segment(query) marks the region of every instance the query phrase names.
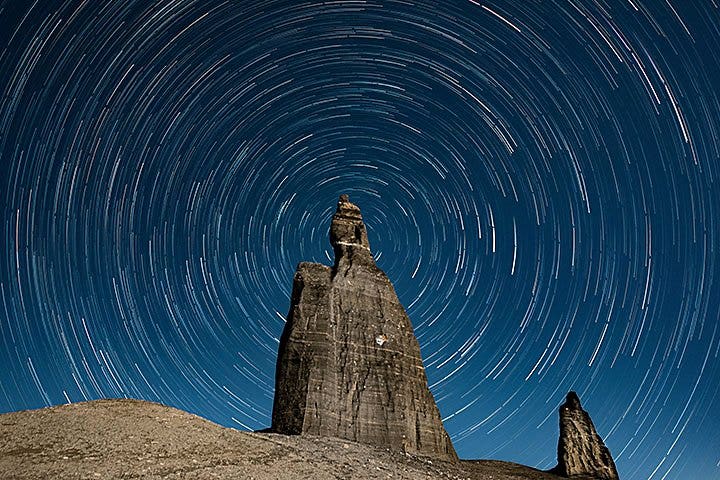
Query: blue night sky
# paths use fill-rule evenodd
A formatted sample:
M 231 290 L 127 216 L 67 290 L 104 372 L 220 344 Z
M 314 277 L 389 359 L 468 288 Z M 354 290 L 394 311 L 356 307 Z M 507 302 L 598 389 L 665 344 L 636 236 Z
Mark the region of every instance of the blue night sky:
M 556 464 L 557 408 L 568 390 L 576 390 L 611 451 L 623 480 L 720 479 L 720 225 L 720 6 L 716 0 L 376 1 L 40 1 L 0 0 L 0 366 L 0 413 L 105 397 L 133 397 L 166 403 L 241 430 L 270 426 L 276 354 L 296 265 L 301 260 L 330 263 L 329 222 L 340 192 L 362 208 L 375 257 L 393 282 L 417 332 L 432 389 L 457 450 L 463 458 L 496 458 L 548 469 Z

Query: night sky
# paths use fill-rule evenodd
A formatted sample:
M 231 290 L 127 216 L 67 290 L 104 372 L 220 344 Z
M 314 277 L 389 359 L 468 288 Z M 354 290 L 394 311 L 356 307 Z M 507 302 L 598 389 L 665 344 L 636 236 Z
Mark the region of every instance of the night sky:
M 568 390 L 576 390 L 610 449 L 623 479 L 720 479 L 720 95 L 720 4 L 715 0 L 414 1 L 40 1 L 0 0 L 0 336 L 0 412 L 108 397 L 132 397 L 161 402 L 241 430 L 270 426 L 276 353 L 298 261 L 332 262 L 327 229 L 340 192 L 362 208 L 376 260 L 393 282 L 420 340 L 430 385 L 459 454 L 465 458 L 496 458 L 548 469 L 556 464 L 558 408 Z

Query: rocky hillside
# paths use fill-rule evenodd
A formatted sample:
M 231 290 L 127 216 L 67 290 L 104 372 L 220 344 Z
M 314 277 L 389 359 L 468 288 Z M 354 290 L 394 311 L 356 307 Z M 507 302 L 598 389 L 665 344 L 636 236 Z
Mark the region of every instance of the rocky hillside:
M 429 479 L 557 480 L 561 477 L 512 463 L 493 461 L 465 461 L 446 463 L 333 438 L 243 432 L 225 428 L 188 413 L 158 404 L 135 400 L 117 400 L 93 401 L 0 415 L 0 479 L 256 479 L 260 480 L 345 479 L 393 479 L 422 480 Z

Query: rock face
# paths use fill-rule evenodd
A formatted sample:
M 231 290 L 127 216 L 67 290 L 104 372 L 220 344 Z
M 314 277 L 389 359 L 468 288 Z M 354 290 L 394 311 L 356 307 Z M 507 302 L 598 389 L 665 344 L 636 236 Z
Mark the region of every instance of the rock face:
M 330 240 L 335 253 L 334 267 L 311 263 L 300 263 L 294 277 L 290 311 L 280 340 L 271 431 L 286 434 L 304 434 L 334 437 L 451 461 L 458 459 L 442 423 L 439 412 L 428 386 L 419 347 L 409 319 L 386 275 L 375 265 L 360 210 L 344 194 L 340 199 L 330 227 Z
M 598 434 L 587 412 L 582 409 L 577 393 L 570 391 L 567 396 L 565 403 L 559 408 L 560 418 L 560 435 L 558 445 L 558 465 L 550 472 L 564 477 L 575 478 L 590 478 L 604 480 L 618 480 L 619 478 L 613 459 L 609 451 Z

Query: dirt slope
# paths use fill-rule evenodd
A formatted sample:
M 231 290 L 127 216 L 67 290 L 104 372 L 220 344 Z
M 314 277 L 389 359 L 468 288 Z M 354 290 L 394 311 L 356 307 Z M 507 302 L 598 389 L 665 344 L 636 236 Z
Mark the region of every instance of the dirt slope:
M 321 479 L 432 479 L 555 480 L 559 477 L 511 463 L 494 461 L 466 461 L 454 465 L 396 453 L 338 439 L 242 432 L 222 427 L 191 414 L 158 404 L 134 400 L 100 400 L 0 415 L 0 479 L 255 479 L 260 480 Z

